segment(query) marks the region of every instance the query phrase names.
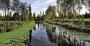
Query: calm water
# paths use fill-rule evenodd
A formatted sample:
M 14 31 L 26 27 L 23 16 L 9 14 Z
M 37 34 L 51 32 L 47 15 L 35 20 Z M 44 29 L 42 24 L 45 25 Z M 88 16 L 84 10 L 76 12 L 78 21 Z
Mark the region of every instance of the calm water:
M 90 41 L 90 35 L 85 33 L 77 32 L 63 28 L 63 27 L 56 25 L 46 24 L 38 23 L 40 24 L 36 24 L 36 25 L 29 33 L 29 41 L 28 46 L 74 46 L 72 45 L 77 46 L 90 46 L 89 39 Z M 67 39 L 67 40 L 66 41 L 66 39 Z
M 43 24 L 39 23 L 40 24 L 36 24 L 35 28 L 32 30 L 32 34 L 30 34 L 31 36 L 30 35 L 31 39 L 30 37 L 30 43 L 28 43 L 32 46 L 57 46 L 57 44 L 55 43 L 53 43 L 50 41 L 48 36 L 47 33 L 45 26 Z

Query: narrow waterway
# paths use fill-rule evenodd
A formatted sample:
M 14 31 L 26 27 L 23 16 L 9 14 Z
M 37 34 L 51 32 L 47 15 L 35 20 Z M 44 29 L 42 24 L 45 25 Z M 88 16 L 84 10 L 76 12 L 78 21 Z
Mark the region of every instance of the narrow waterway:
M 77 32 L 70 30 L 69 30 L 58 25 L 46 24 L 39 23 L 37 24 L 36 25 L 31 31 L 30 29 L 29 36 L 28 46 L 90 46 L 90 42 L 89 44 L 90 40 L 90 34 L 83 33 L 81 32 Z
M 57 46 L 57 44 L 56 43 L 52 43 L 49 39 L 47 33 L 45 26 L 43 24 L 39 23 L 40 24 L 35 24 L 37 25 L 33 28 L 35 29 L 32 29 L 32 33 L 30 30 L 30 35 L 29 42 L 30 46 Z

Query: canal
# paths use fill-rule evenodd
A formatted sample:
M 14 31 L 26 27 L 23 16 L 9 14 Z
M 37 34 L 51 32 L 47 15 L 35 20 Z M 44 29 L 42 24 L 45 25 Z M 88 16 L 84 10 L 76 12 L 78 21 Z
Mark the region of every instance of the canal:
M 81 32 L 77 32 L 72 30 L 70 30 L 58 25 L 55 25 L 44 23 L 45 24 L 41 23 L 37 23 L 35 27 L 31 30 L 29 31 L 29 35 L 28 44 L 26 45 L 31 46 L 90 46 L 90 34 L 85 33 Z

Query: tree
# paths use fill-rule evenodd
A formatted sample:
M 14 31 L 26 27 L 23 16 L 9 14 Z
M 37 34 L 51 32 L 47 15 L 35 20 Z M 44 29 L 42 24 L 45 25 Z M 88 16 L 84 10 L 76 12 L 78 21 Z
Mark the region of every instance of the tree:
M 9 2 L 9 0 L 1 0 L 1 4 L 4 4 L 2 5 L 5 11 L 5 16 L 4 20 L 7 20 L 6 17 L 7 19 L 6 15 L 7 17 L 7 12 L 6 11 L 10 12 L 9 11 L 9 5 L 10 7 Z
M 33 15 L 33 20 L 37 19 L 36 18 L 35 16 L 36 16 L 34 12 Z
M 46 13 L 45 20 L 49 20 L 49 21 L 56 18 L 56 17 L 55 13 L 56 15 L 55 11 L 55 6 L 49 6 L 47 10 L 46 9 Z
M 31 5 L 29 3 L 29 20 L 31 20 L 32 16 L 31 9 Z
M 88 10 L 89 6 L 89 0 L 57 0 L 57 9 L 59 10 L 57 10 L 61 17 L 62 15 L 64 19 L 65 18 L 68 18 L 66 17 L 70 18 L 74 18 L 78 16 L 76 15 L 80 15 L 80 12 L 82 8 L 82 5 L 84 5 Z M 78 11 L 78 12 L 77 13 L 77 11 Z
M 26 3 L 21 3 L 20 6 L 22 13 L 21 11 L 22 15 L 22 21 L 27 21 L 29 19 L 28 15 L 28 11 Z

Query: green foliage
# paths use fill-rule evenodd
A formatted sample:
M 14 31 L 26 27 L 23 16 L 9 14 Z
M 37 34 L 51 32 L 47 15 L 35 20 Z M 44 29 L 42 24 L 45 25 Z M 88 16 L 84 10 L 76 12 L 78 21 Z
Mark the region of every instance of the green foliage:
M 62 18 L 73 18 L 74 15 L 74 17 L 77 16 L 77 12 L 74 10 L 76 10 L 75 7 L 76 6 L 78 2 L 81 3 L 79 1 L 81 0 L 57 0 L 57 6 L 61 6 L 57 8 L 60 8 L 60 10 L 58 10 L 58 14 L 59 12 L 60 16 L 65 16 Z M 79 3 L 78 5 L 80 5 Z M 62 14 L 63 14 L 64 15 L 62 15 Z
M 44 17 L 44 20 L 48 20 L 55 19 L 56 18 L 55 11 L 55 6 L 49 6 L 46 12 L 46 15 L 42 16 Z

